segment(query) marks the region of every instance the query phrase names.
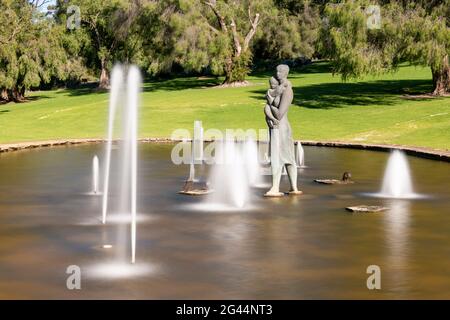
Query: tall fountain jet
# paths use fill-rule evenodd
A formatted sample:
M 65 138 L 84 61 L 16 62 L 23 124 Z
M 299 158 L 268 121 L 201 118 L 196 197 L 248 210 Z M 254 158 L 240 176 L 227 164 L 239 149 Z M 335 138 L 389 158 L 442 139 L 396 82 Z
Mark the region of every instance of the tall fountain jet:
M 410 171 L 409 165 L 405 155 L 402 151 L 398 150 L 394 150 L 390 155 L 384 175 L 382 187 L 381 192 L 381 196 L 385 197 L 394 198 L 409 198 L 414 196 Z
M 128 78 L 128 86 L 127 90 L 128 95 L 129 121 L 130 139 L 129 143 L 131 144 L 131 186 L 131 230 L 132 252 L 131 262 L 135 264 L 136 240 L 136 221 L 137 199 L 137 118 L 138 98 L 141 82 L 141 78 L 140 73 L 137 67 L 132 66 L 129 71 Z
M 105 166 L 104 182 L 103 189 L 104 187 L 102 206 L 102 223 L 105 224 L 106 222 L 106 215 L 108 207 L 109 177 L 110 179 L 111 154 L 112 148 L 113 132 L 113 128 L 117 107 L 119 103 L 119 94 L 123 89 L 124 84 L 123 81 L 123 71 L 121 65 L 116 65 L 113 69 L 111 75 L 111 84 L 109 102 L 108 130 L 107 139 L 106 161 Z
M 194 161 L 191 160 L 189 174 L 188 180 L 186 181 L 190 181 L 194 182 L 195 180 L 195 170 Z
M 295 154 L 296 164 L 298 168 L 301 168 L 305 166 L 305 163 L 304 150 L 302 146 L 300 141 L 296 141 L 298 142 L 295 145 Z
M 97 156 L 94 156 L 93 160 L 92 169 L 92 190 L 94 194 L 98 194 L 99 190 L 99 160 Z
M 141 76 L 138 68 L 131 65 L 128 69 L 126 92 L 126 102 L 122 103 L 123 129 L 123 136 L 119 151 L 119 158 L 121 161 L 122 175 L 118 185 L 122 186 L 119 199 L 120 209 L 126 213 L 130 213 L 131 219 L 131 262 L 135 264 L 136 248 L 136 215 L 137 205 L 136 201 L 137 193 L 137 117 L 138 97 L 141 84 Z M 120 103 L 119 98 L 119 94 L 125 86 L 124 80 L 123 67 L 118 65 L 113 68 L 112 77 L 109 110 L 108 134 L 104 184 L 103 202 L 102 211 L 102 221 L 105 225 L 108 211 L 108 194 L 110 187 L 111 155 L 113 135 L 113 130 L 114 122 L 117 111 L 117 107 Z

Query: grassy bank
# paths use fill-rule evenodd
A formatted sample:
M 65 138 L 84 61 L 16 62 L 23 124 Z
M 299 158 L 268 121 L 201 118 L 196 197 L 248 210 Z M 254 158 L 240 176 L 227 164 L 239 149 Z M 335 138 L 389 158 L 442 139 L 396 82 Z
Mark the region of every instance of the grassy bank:
M 294 88 L 295 101 L 289 112 L 289 117 L 296 139 L 315 140 L 335 140 L 367 143 L 398 144 L 446 149 L 450 149 L 450 98 L 429 99 L 425 98 L 405 99 L 405 95 L 431 91 L 431 73 L 429 69 L 404 66 L 395 73 L 377 77 L 370 77 L 357 82 L 342 82 L 338 76 L 332 76 L 326 63 L 316 63 L 296 72 L 291 73 L 290 78 Z M 181 128 L 191 129 L 194 120 L 202 120 L 205 129 L 212 128 L 222 129 L 231 128 L 265 128 L 263 112 L 264 94 L 267 88 L 268 73 L 250 76 L 251 86 L 239 88 L 218 88 L 219 79 L 180 78 L 157 82 L 144 83 L 140 113 L 139 132 L 140 137 L 169 137 L 174 129 Z M 0 105 L 0 143 L 69 138 L 91 138 L 104 137 L 106 133 L 108 94 L 85 89 L 36 92 L 30 95 L 32 102 Z

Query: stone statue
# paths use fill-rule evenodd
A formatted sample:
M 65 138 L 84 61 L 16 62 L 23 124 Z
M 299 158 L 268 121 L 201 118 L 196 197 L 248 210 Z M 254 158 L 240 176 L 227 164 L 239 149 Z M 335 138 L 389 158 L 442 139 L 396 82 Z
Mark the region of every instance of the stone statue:
M 287 78 L 289 71 L 289 66 L 281 64 L 276 67 L 276 76 L 270 79 L 270 88 L 267 92 L 266 96 L 267 102 L 264 109 L 267 124 L 270 131 L 270 155 L 272 175 L 272 188 L 264 195 L 268 197 L 277 197 L 285 195 L 279 191 L 279 186 L 284 165 L 288 174 L 291 187 L 289 193 L 294 195 L 303 194 L 297 188 L 297 170 L 295 158 L 294 143 L 291 128 L 287 116 L 288 111 L 293 99 L 293 92 L 291 83 Z

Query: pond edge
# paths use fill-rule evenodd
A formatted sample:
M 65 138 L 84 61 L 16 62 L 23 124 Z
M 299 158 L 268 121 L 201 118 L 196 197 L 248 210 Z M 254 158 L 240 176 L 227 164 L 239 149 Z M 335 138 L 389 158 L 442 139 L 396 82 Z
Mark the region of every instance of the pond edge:
M 448 151 L 434 149 L 423 147 L 417 147 L 398 145 L 370 144 L 355 143 L 338 141 L 324 141 L 300 140 L 301 144 L 305 146 L 330 147 L 364 150 L 388 152 L 394 150 L 402 150 L 407 154 L 413 156 L 446 162 L 450 162 L 450 152 Z M 106 142 L 106 139 L 61 139 L 59 140 L 52 140 L 40 141 L 24 142 L 0 144 L 0 153 L 29 149 L 47 147 L 71 145 L 95 143 L 99 143 Z M 148 143 L 170 143 L 179 142 L 183 140 L 175 140 L 167 138 L 143 138 L 138 141 Z M 205 140 L 205 142 L 211 142 L 211 140 Z M 190 141 L 190 139 L 186 139 L 186 141 Z

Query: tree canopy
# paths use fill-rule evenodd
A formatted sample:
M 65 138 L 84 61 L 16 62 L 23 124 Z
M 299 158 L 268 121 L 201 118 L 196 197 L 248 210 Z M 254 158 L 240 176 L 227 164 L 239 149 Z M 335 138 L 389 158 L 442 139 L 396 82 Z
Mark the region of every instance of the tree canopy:
M 335 1 L 313 0 L 97 0 L 58 0 L 51 15 L 41 9 L 47 0 L 3 0 L 0 4 L 0 87 L 2 99 L 20 101 L 24 99 L 25 91 L 47 83 L 76 82 L 87 75 L 97 77 L 100 89 L 109 86 L 109 73 L 114 63 L 137 64 L 151 76 L 176 70 L 223 76 L 226 84 L 244 81 L 256 60 L 277 61 L 317 57 L 330 60 L 335 74 L 340 74 L 343 80 L 362 77 L 368 74 L 378 74 L 395 70 L 403 62 L 430 67 L 434 86 L 433 95 L 449 94 L 450 86 L 449 52 L 450 48 L 450 0 L 430 1 L 351 0 Z M 369 10 L 374 4 L 378 6 L 380 15 L 379 26 L 374 27 L 370 25 L 374 13 Z M 73 8 L 77 8 L 81 24 L 69 29 L 68 24 L 73 17 Z
M 376 28 L 370 28 L 367 22 L 368 14 L 365 8 L 369 7 L 370 1 L 358 0 L 351 0 L 336 4 L 326 4 L 324 11 L 324 18 L 320 34 L 320 40 L 318 48 L 322 55 L 332 61 L 334 72 L 341 74 L 344 80 L 348 78 L 357 78 L 369 74 L 377 74 L 394 70 L 403 62 L 431 67 L 434 87 L 433 94 L 438 95 L 449 93 L 450 88 L 450 75 L 448 58 L 450 50 L 449 10 L 450 4 L 448 0 L 422 3 L 406 1 L 401 2 L 393 1 L 384 3 L 380 7 L 380 26 Z
M 63 37 L 64 31 L 62 27 L 45 18 L 39 11 L 37 5 L 39 1 L 34 2 L 24 1 L 3 0 L 0 4 L 0 40 L 0 86 L 2 98 L 6 100 L 23 101 L 25 90 L 51 81 L 53 77 L 64 80 L 76 69 L 77 59 L 72 59 L 70 55 L 71 49 L 68 41 Z

